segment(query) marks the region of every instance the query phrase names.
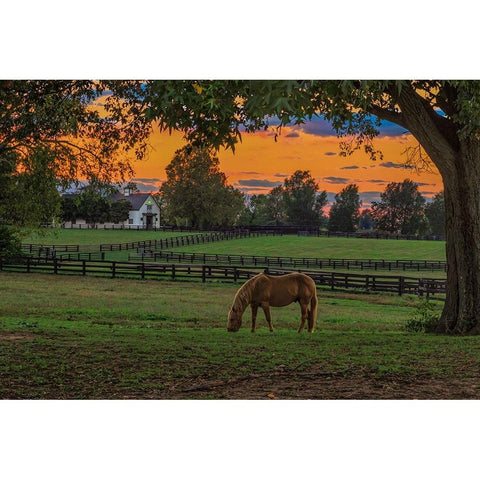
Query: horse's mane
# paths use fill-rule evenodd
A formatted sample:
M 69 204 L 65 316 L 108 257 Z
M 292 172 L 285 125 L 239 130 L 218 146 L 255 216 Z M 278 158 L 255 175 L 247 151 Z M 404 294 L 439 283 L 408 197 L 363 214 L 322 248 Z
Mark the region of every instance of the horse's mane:
M 252 297 L 252 293 L 258 280 L 264 274 L 260 273 L 246 281 L 239 289 L 236 294 L 233 301 L 232 310 L 237 311 L 243 312 L 249 304 Z

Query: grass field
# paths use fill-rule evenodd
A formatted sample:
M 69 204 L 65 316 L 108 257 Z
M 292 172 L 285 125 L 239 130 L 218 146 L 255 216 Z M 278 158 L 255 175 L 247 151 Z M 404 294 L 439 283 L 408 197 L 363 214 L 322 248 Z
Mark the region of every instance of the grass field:
M 48 245 L 94 245 L 120 243 L 159 239 L 182 235 L 189 233 L 152 231 L 121 230 L 67 229 L 44 229 L 39 232 L 27 233 L 22 239 L 22 243 L 28 243 Z
M 440 241 L 395 240 L 327 237 L 304 237 L 292 235 L 247 238 L 180 247 L 176 250 L 195 252 L 255 255 L 331 258 L 378 259 L 404 259 L 445 260 L 445 243 Z M 54 230 L 43 230 L 41 235 L 33 233 L 23 238 L 23 243 L 38 243 L 46 245 L 54 244 L 94 245 L 131 242 L 185 235 L 190 233 L 172 232 L 154 232 L 119 230 L 90 230 L 56 229 Z
M 242 239 L 183 247 L 179 247 L 175 250 L 193 252 L 248 255 L 283 256 L 329 258 L 376 259 L 396 260 L 401 259 L 445 260 L 445 242 L 436 241 L 398 240 L 324 237 L 304 237 L 293 235 L 285 235 L 283 236 L 271 236 Z
M 480 339 L 473 337 L 450 337 L 407 333 L 402 326 L 415 310 L 418 300 L 412 297 L 320 292 L 318 328 L 313 335 L 295 333 L 299 322 L 298 305 L 272 310 L 275 332 L 269 333 L 262 313 L 255 335 L 249 332 L 249 311 L 245 313 L 243 329 L 233 334 L 226 331 L 226 316 L 237 286 L 233 285 L 121 280 L 18 274 L 0 274 L 0 398 L 156 398 L 160 399 L 203 398 L 480 398 Z

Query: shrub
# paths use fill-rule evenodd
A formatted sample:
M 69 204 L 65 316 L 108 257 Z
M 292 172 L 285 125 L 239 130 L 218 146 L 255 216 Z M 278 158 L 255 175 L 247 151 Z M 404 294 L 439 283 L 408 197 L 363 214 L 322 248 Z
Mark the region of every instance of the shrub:
M 410 332 L 416 332 L 433 333 L 440 317 L 440 313 L 430 301 L 424 301 L 419 304 L 414 313 L 407 321 L 405 325 L 405 329 Z
M 0 225 L 0 256 L 6 258 L 20 256 L 22 255 L 21 246 L 21 242 L 16 231 L 12 228 L 4 225 Z

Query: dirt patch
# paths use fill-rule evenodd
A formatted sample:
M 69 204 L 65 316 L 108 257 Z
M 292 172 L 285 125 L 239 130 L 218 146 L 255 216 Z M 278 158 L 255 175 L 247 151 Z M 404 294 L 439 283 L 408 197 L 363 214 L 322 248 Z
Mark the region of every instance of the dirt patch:
M 15 333 L 4 333 L 0 332 L 0 341 L 4 340 L 11 341 L 31 341 L 35 338 L 33 334 Z
M 458 379 L 443 379 L 435 378 L 430 375 L 384 375 L 380 377 L 372 373 L 319 375 L 311 374 L 294 373 L 286 375 L 261 376 L 241 379 L 220 384 L 212 382 L 203 384 L 195 384 L 185 388 L 181 391 L 171 391 L 172 398 L 207 398 L 230 399 L 331 399 L 476 399 L 480 399 L 480 377 L 473 377 Z

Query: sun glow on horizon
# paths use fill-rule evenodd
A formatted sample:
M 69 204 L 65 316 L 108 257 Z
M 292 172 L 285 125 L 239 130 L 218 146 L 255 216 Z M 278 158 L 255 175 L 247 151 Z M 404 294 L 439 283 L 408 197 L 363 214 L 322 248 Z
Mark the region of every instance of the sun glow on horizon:
M 319 184 L 320 189 L 329 192 L 329 201 L 347 185 L 353 183 L 358 185 L 360 195 L 366 207 L 372 199 L 377 199 L 388 183 L 402 181 L 407 178 L 419 184 L 419 191 L 426 197 L 432 197 L 443 189 L 442 180 L 435 167 L 431 172 L 418 172 L 414 169 L 404 167 L 407 158 L 405 152 L 406 148 L 418 144 L 408 132 L 395 135 L 381 135 L 374 140 L 375 147 L 383 153 L 383 160 L 372 161 L 361 149 L 346 157 L 340 156 L 339 139 L 336 135 L 310 133 L 299 128 L 283 127 L 282 134 L 275 140 L 273 131 L 242 134 L 242 143 L 237 144 L 235 152 L 221 149 L 217 154 L 220 161 L 220 168 L 226 175 L 230 184 L 247 194 L 268 193 L 274 186 L 283 184 L 284 179 L 298 170 L 308 170 Z M 150 137 L 150 152 L 146 160 L 134 163 L 135 176 L 134 180 L 142 191 L 157 191 L 166 178 L 165 169 L 178 149 L 186 144 L 181 132 L 163 133 L 156 131 Z

